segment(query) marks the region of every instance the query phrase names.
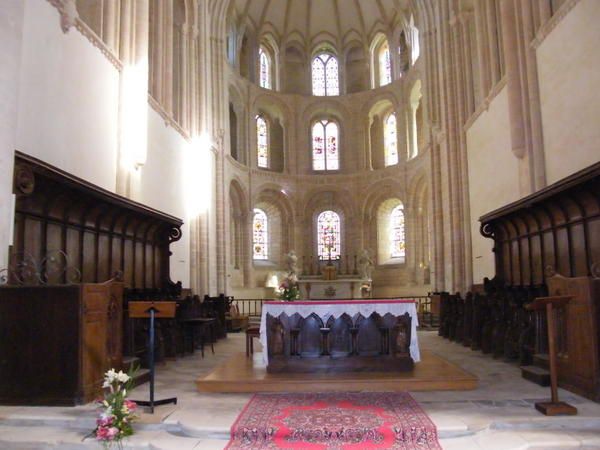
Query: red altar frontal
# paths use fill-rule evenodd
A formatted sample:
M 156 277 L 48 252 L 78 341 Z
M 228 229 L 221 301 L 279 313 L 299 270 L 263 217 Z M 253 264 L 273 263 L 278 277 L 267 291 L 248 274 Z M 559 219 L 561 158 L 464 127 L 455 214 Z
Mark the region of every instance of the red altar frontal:
M 263 306 L 260 329 L 260 339 L 263 346 L 263 357 L 269 373 L 290 372 L 294 373 L 385 372 L 410 371 L 420 359 L 416 329 L 418 324 L 415 301 L 409 300 L 386 300 L 317 301 L 265 302 Z

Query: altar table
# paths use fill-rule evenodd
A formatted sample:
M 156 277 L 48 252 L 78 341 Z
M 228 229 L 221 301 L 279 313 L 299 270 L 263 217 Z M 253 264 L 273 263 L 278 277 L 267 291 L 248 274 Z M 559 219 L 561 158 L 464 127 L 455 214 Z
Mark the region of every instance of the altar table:
M 388 314 L 397 317 L 407 314 L 410 316 L 410 343 L 409 348 L 410 356 L 414 362 L 420 361 L 420 356 L 416 329 L 418 324 L 416 305 L 413 300 L 387 300 L 370 300 L 322 301 L 317 300 L 284 302 L 280 301 L 268 301 L 263 304 L 260 328 L 260 341 L 263 347 L 262 355 L 265 363 L 269 364 L 269 355 L 267 329 L 267 315 L 278 317 L 283 313 L 290 317 L 297 313 L 304 319 L 316 316 L 325 324 L 332 318 L 337 319 L 346 313 L 351 319 L 359 314 L 368 319 L 373 313 L 377 313 L 381 318 Z

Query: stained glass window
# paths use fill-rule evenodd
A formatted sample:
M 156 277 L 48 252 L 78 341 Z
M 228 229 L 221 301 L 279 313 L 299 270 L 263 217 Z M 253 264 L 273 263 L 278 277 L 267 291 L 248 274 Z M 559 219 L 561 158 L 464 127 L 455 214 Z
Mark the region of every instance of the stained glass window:
M 390 218 L 390 226 L 389 233 L 390 231 L 391 254 L 391 258 L 395 258 L 404 260 L 405 256 L 405 217 L 402 203 L 401 203 L 391 211 Z
M 389 46 L 386 40 L 381 46 L 379 53 L 379 85 L 382 86 L 389 84 L 392 80 L 391 73 L 391 63 Z
M 324 52 L 319 54 L 313 59 L 312 66 L 312 80 L 313 94 L 317 96 L 334 96 L 339 95 L 339 77 L 338 62 L 335 56 Z
M 271 76 L 271 62 L 269 56 L 261 46 L 259 49 L 259 56 L 260 78 L 260 86 L 267 89 L 272 89 Z
M 395 113 L 390 113 L 387 118 L 384 125 L 384 139 L 385 161 L 385 166 L 394 165 L 398 163 L 398 154 L 397 133 L 397 129 L 396 118 Z
M 322 170 L 338 170 L 339 166 L 338 127 L 336 123 L 328 120 L 322 120 L 315 123 L 312 128 L 313 154 L 313 170 L 321 171 Z
M 256 120 L 257 134 L 257 149 L 258 167 L 264 168 L 268 168 L 269 158 L 269 133 L 267 121 L 261 116 L 257 116 Z
M 328 210 L 320 213 L 317 219 L 317 230 L 318 256 L 320 260 L 335 260 L 340 258 L 341 252 L 341 222 L 340 217 L 336 212 Z
M 256 208 L 254 209 L 253 224 L 253 260 L 268 260 L 268 221 L 267 216 L 263 210 Z

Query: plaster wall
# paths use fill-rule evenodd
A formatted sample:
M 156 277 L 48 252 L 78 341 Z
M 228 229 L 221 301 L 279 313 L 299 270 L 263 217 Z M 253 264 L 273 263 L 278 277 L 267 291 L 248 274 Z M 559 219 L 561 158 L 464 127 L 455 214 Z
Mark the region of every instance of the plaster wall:
M 505 86 L 492 101 L 488 110 L 482 113 L 467 131 L 467 140 L 469 191 L 471 221 L 473 280 L 476 284 L 481 283 L 484 277 L 493 277 L 495 272 L 494 258 L 492 250 L 493 244 L 492 240 L 483 237 L 479 231 L 479 217 L 491 211 L 519 199 L 518 161 L 511 149 L 507 88 Z
M 581 0 L 557 25 L 541 44 L 537 50 L 537 58 L 541 103 L 547 184 L 553 183 L 600 160 L 600 127 L 597 122 L 600 115 L 600 53 L 597 46 L 600 41 L 600 28 L 597 23 L 600 16 L 600 2 L 596 0 Z
M 11 1 L 2 5 L 2 12 L 0 16 L 0 59 L 7 63 L 0 65 L 0 270 L 8 266 L 8 249 L 12 239 L 12 228 L 14 207 L 12 191 L 12 177 L 14 162 L 14 150 L 16 146 L 16 133 L 18 106 L 18 84 L 20 69 L 22 36 L 24 16 L 24 4 L 19 1 Z
M 18 82 L 11 84 L 11 89 L 18 93 L 18 109 L 15 113 L 15 141 L 10 147 L 31 155 L 94 184 L 113 192 L 116 188 L 119 122 L 119 72 L 90 41 L 73 27 L 67 34 L 61 31 L 58 12 L 48 1 L 27 0 L 24 4 L 23 23 L 23 37 L 20 47 L 21 68 Z M 184 288 L 190 285 L 190 250 L 184 179 L 182 172 L 187 141 L 171 127 L 167 127 L 162 119 L 152 108 L 148 107 L 148 147 L 146 164 L 138 172 L 139 188 L 136 200 L 151 207 L 183 219 L 182 238 L 171 246 L 171 280 L 182 281 Z M 9 217 L 0 227 L 4 236 L 12 221 L 12 214 L 3 214 L 1 218 Z M 5 38 L 3 46 L 8 52 L 8 42 Z M 8 247 L 2 236 L 2 248 Z M 12 179 L 12 162 L 8 180 Z
M 59 26 L 59 13 L 48 1 L 29 0 L 25 2 L 21 68 L 19 86 L 19 106 L 17 130 L 16 149 L 28 154 L 111 191 L 115 191 L 118 128 L 119 72 L 81 33 L 74 29 L 64 34 Z
M 149 106 L 148 111 L 148 151 L 145 165 L 140 169 L 142 173 L 140 185 L 140 201 L 144 204 L 184 220 L 181 239 L 170 245 L 172 253 L 170 264 L 172 281 L 181 281 L 184 287 L 189 286 L 190 276 L 190 231 L 188 213 L 186 202 L 190 194 L 186 190 L 186 179 L 182 170 L 186 163 L 185 159 L 189 144 L 181 135 L 172 128 L 165 125 L 164 120 Z

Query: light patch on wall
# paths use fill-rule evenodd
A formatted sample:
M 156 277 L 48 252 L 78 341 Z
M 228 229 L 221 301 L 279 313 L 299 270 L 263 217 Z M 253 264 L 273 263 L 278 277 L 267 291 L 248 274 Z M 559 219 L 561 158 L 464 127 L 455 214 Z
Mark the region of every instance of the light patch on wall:
M 202 135 L 192 139 L 187 145 L 184 152 L 185 156 L 184 173 L 184 194 L 187 217 L 192 219 L 207 211 L 210 207 L 212 198 L 213 161 L 211 149 L 212 144 L 207 135 Z
M 121 133 L 120 164 L 123 169 L 129 171 L 135 170 L 144 165 L 147 157 L 147 130 L 148 118 L 147 83 L 148 73 L 147 60 L 137 64 L 124 67 L 121 76 Z

